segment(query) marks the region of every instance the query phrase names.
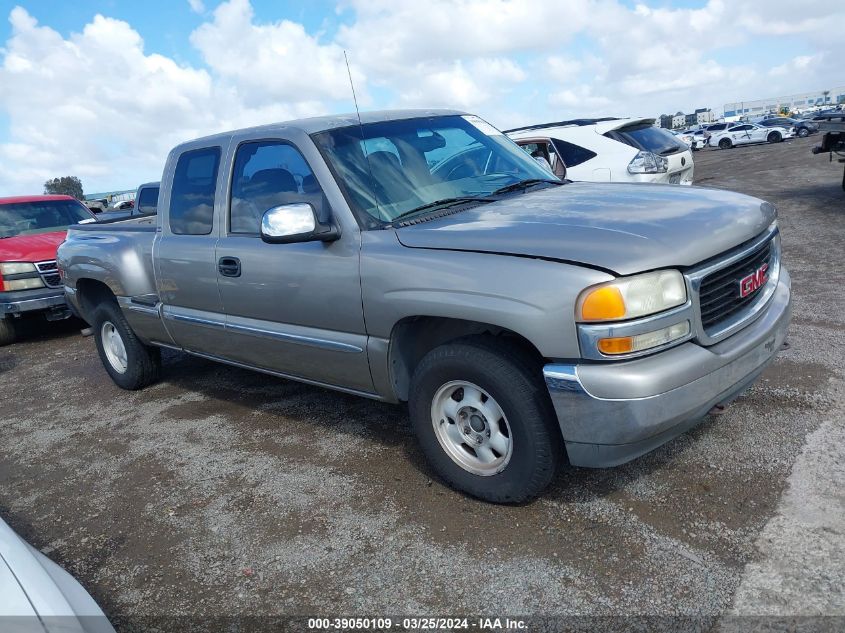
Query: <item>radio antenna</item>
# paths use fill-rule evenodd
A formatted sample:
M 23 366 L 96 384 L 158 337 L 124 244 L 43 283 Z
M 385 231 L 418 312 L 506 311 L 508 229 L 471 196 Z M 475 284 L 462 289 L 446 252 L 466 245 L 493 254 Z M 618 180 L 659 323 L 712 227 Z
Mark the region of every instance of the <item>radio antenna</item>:
M 378 213 L 381 217 L 382 213 L 378 202 L 378 198 L 375 192 L 373 175 L 368 153 L 366 149 L 366 141 L 358 103 L 346 50 L 344 49 L 343 53 L 352 92 L 356 113 L 358 119 L 362 145 L 362 151 L 366 161 L 370 179 L 370 188 Z M 386 217 L 384 221 L 388 221 Z
M 362 126 L 361 118 L 355 90 L 350 68 L 346 51 L 345 49 L 343 52 L 351 88 L 355 107 L 359 123 L 359 126 L 363 127 Z M 362 131 L 362 141 L 363 139 L 363 129 Z

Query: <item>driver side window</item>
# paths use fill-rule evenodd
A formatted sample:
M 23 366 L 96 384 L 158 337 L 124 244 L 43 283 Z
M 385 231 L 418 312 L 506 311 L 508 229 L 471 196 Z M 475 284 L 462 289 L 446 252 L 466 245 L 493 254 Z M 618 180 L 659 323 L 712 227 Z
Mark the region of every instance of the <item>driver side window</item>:
M 258 235 L 263 214 L 268 210 L 279 205 L 304 202 L 310 203 L 322 218 L 324 208 L 323 193 L 315 176 L 302 155 L 294 146 L 282 141 L 256 141 L 241 144 L 236 151 L 233 173 L 229 226 L 229 233 Z

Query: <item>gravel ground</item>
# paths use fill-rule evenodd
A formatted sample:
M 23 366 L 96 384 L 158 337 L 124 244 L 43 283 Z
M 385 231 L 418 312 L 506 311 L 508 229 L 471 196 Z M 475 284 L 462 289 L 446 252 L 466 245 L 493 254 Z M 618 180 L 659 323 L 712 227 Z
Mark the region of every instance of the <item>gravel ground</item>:
M 781 144 L 696 153 L 696 183 L 746 192 L 773 201 L 780 211 L 785 261 L 792 274 L 795 303 L 790 347 L 728 411 L 631 464 L 607 470 L 567 469 L 537 501 L 518 507 L 494 506 L 471 500 L 443 486 L 426 466 L 410 435 L 405 410 L 167 352 L 162 382 L 140 393 L 123 392 L 112 384 L 99 363 L 92 339 L 79 337 L 75 325 L 34 328 L 22 342 L 0 350 L 0 378 L 5 392 L 0 417 L 0 517 L 80 580 L 120 630 L 144 630 L 156 616 L 202 617 L 244 615 L 562 615 L 689 616 L 694 628 L 718 628 L 721 615 L 845 615 L 843 564 L 845 550 L 843 344 L 837 337 L 845 324 L 842 247 L 845 236 L 845 195 L 840 188 L 842 166 L 811 155 L 812 137 Z M 725 619 L 721 628 L 736 627 L 737 619 Z

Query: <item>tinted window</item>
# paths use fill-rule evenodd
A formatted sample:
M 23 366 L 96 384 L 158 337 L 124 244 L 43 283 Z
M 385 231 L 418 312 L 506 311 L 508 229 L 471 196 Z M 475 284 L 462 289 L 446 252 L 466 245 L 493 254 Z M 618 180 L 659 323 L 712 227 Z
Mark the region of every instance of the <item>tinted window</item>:
M 581 146 L 558 139 L 551 139 L 557 149 L 559 155 L 567 167 L 573 167 L 585 162 L 595 157 L 597 154 Z
M 751 125 L 742 125 L 731 128 L 730 131 L 733 132 L 745 131 L 753 129 Z
M 0 204 L 0 238 L 65 230 L 68 226 L 78 223 L 83 220 L 92 220 L 94 216 L 82 204 L 75 200 L 46 200 L 40 201 L 5 204 Z
M 146 187 L 141 189 L 137 202 L 137 206 L 139 213 L 149 213 L 153 214 L 157 212 L 157 204 L 159 192 L 159 187 Z
M 477 117 L 449 115 L 422 118 L 386 121 L 326 131 L 312 136 L 330 166 L 361 224 L 370 227 L 393 220 L 402 214 L 412 212 L 444 199 L 458 197 L 482 198 L 507 185 L 528 179 L 548 179 L 550 174 L 502 133 Z
M 687 146 L 668 131 L 644 123 L 626 127 L 606 133 L 605 136 L 626 144 L 640 150 L 648 151 L 661 155 L 667 155 L 687 150 Z
M 176 234 L 206 235 L 212 231 L 215 190 L 220 159 L 220 147 L 215 147 L 185 152 L 179 158 L 175 170 L 170 203 L 169 220 L 171 231 Z
M 262 217 L 267 210 L 280 205 L 302 202 L 310 203 L 323 220 L 325 206 L 321 188 L 303 156 L 295 147 L 280 141 L 260 141 L 245 143 L 239 146 L 235 158 L 230 209 L 230 232 L 236 233 L 258 234 Z

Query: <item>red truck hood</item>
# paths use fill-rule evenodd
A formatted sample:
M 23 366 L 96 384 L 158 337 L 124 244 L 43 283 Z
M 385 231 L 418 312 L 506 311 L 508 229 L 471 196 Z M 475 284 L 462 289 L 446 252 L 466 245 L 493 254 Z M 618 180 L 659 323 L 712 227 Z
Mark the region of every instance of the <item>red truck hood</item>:
M 0 262 L 8 262 L 12 261 L 23 262 L 38 262 L 48 260 L 55 260 L 57 248 L 66 239 L 66 231 L 60 231 L 38 234 L 17 236 L 0 239 Z

